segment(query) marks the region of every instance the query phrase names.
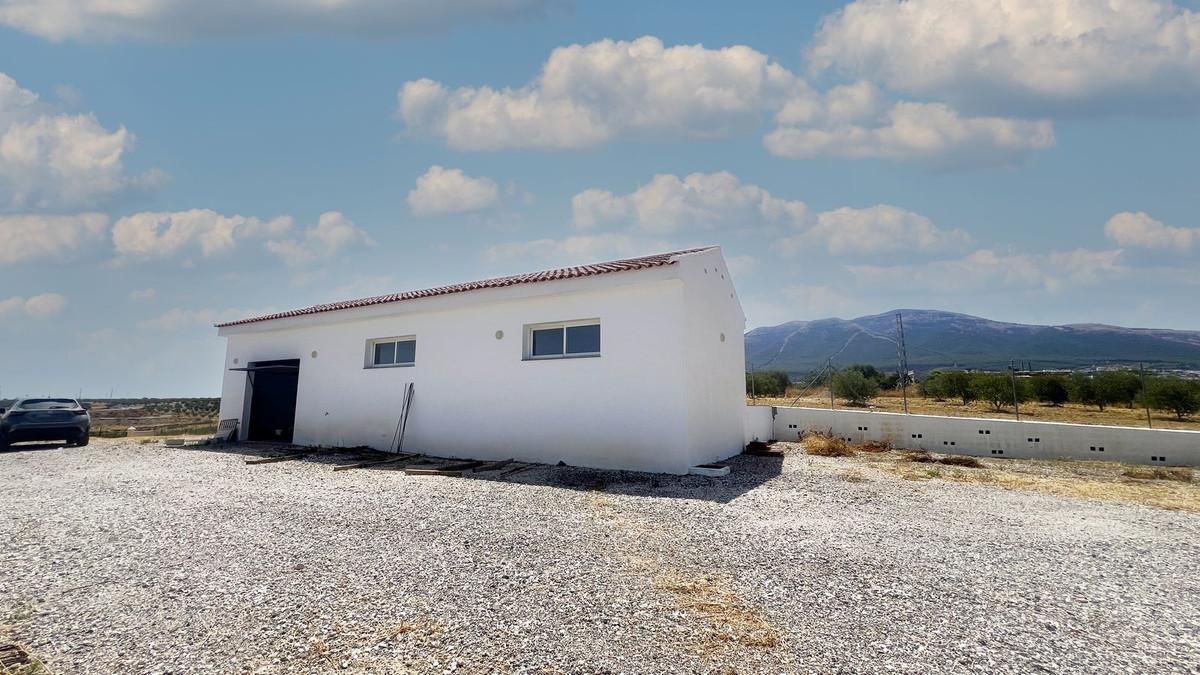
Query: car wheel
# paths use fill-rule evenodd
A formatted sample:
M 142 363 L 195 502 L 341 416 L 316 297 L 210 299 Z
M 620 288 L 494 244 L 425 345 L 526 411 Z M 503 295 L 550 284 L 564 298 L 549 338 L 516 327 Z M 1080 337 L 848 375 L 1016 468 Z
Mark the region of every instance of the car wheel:
M 6 434 L 0 432 L 0 450 L 6 450 L 10 448 L 10 443 L 8 438 Z
M 79 447 L 88 446 L 90 439 L 90 430 L 81 433 L 76 437 L 75 441 L 75 445 Z

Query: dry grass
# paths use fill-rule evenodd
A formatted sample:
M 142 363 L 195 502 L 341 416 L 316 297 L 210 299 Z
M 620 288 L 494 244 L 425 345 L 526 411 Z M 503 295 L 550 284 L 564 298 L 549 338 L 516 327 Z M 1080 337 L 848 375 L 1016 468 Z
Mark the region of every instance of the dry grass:
M 978 459 L 969 456 L 953 455 L 948 455 L 937 460 L 937 463 L 947 465 L 958 466 L 970 468 L 983 468 L 983 464 Z
M 1142 427 L 1146 427 L 1146 412 L 1142 408 L 1112 407 L 1100 412 L 1096 407 L 1070 403 L 1059 406 L 1050 406 L 1031 402 L 1020 406 L 1021 418 L 1038 421 Z M 1012 408 L 997 413 L 988 403 L 974 402 L 965 406 L 955 401 L 940 401 L 918 397 L 910 388 L 908 401 L 910 413 L 919 414 L 1006 419 L 1014 419 Z M 1174 415 L 1163 411 L 1153 411 L 1153 428 L 1166 428 L 1200 430 L 1200 416 L 1188 421 L 1177 420 Z M 886 391 L 870 402 L 873 409 L 886 412 L 903 412 L 903 402 L 899 391 Z M 829 406 L 828 392 L 821 390 L 808 390 L 794 405 L 824 408 Z M 758 398 L 757 403 L 763 405 L 792 405 L 798 392 L 790 392 L 791 396 L 780 398 Z M 844 407 L 840 400 L 836 406 Z
M 854 448 L 844 440 L 824 433 L 810 432 L 804 436 L 803 446 L 807 454 L 828 457 L 851 457 L 856 454 Z
M 309 648 L 306 653 L 307 658 L 311 660 L 317 660 L 324 661 L 332 666 L 334 662 L 330 648 L 325 641 L 319 638 L 311 638 Z
M 890 452 L 894 449 L 891 441 L 886 439 L 879 441 L 867 441 L 855 447 L 856 450 L 867 453 L 877 453 Z
M 853 461 L 907 480 L 927 480 L 935 478 L 952 482 L 1005 489 L 1033 491 L 1067 497 L 1093 499 L 1110 502 L 1133 504 L 1173 510 L 1200 512 L 1200 489 L 1190 469 L 1173 469 L 1124 465 L 1113 462 L 1081 462 L 1066 460 L 974 460 L 981 466 L 974 468 L 937 461 L 938 468 L 916 469 L 913 461 L 895 454 L 882 455 L 865 455 Z
M 1193 470 L 1189 468 L 1139 467 L 1128 467 L 1122 474 L 1124 477 L 1141 480 L 1163 480 L 1190 483 L 1193 479 Z
M 709 625 L 708 639 L 701 646 L 702 650 L 720 649 L 721 643 L 733 643 L 744 647 L 769 648 L 777 646 L 780 641 L 780 630 L 731 590 L 727 582 L 721 578 L 704 576 L 692 577 L 674 573 L 660 578 L 660 587 L 674 594 L 679 605 L 695 613 L 705 619 Z

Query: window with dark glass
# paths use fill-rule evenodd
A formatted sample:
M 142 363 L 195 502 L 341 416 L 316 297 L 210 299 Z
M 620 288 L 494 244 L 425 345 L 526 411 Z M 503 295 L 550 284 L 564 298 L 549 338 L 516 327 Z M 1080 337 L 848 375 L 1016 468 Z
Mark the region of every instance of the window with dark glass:
M 571 326 L 566 328 L 565 343 L 565 350 L 567 354 L 587 354 L 600 352 L 600 327 L 598 323 L 589 325 Z
M 532 331 L 532 356 L 539 357 L 561 355 L 564 353 L 564 330 L 561 326 L 557 328 L 541 329 Z
M 415 338 L 393 338 L 377 339 L 370 341 L 370 360 L 367 367 L 383 367 L 413 365 L 415 361 Z
M 582 356 L 597 356 L 601 353 L 600 324 L 594 320 L 542 324 L 528 326 L 527 358 L 534 359 L 559 358 Z

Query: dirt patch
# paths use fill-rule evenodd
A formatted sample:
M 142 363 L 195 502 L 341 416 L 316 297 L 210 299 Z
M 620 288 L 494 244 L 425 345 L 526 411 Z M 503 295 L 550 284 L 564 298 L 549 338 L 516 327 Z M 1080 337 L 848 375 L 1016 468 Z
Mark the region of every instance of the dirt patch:
M 983 464 L 978 459 L 969 456 L 953 455 L 936 456 L 926 451 L 918 451 L 914 452 L 905 452 L 900 457 L 905 461 L 916 463 L 937 464 L 966 467 L 967 468 L 983 468 Z
M 721 650 L 725 643 L 733 643 L 744 647 L 761 648 L 771 648 L 779 645 L 781 632 L 757 610 L 733 592 L 725 579 L 709 576 L 690 576 L 677 573 L 663 575 L 659 582 L 659 586 L 674 595 L 679 605 L 704 619 L 708 624 L 708 630 L 700 645 L 701 651 Z

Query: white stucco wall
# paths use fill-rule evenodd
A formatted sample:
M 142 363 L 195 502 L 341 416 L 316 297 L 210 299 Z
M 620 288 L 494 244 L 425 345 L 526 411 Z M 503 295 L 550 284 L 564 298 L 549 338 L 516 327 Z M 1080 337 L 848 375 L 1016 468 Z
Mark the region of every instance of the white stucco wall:
M 774 407 L 768 406 L 746 405 L 744 409 L 744 443 L 748 444 L 753 441 L 767 442 L 771 440 L 776 440 L 774 428 Z M 788 436 L 793 439 L 796 436 Z
M 744 447 L 745 359 L 744 345 L 745 317 L 724 260 L 718 250 L 682 257 L 678 263 L 680 277 L 684 283 L 685 328 L 684 333 L 684 367 L 686 375 L 687 430 L 693 465 L 715 461 L 741 452 Z
M 300 358 L 294 442 L 300 445 L 387 448 L 394 434 L 405 383 L 414 382 L 415 392 L 403 448 L 446 457 L 523 460 L 597 467 L 683 473 L 701 457 L 727 456 L 739 450 L 742 435 L 741 382 L 731 396 L 711 399 L 735 401 L 725 412 L 710 406 L 702 414 L 718 418 L 736 417 L 733 427 L 711 435 L 689 435 L 689 421 L 694 415 L 688 395 L 685 286 L 678 264 L 643 270 L 485 290 L 223 328 L 228 340 L 220 417 L 243 419 L 246 374 L 228 369 L 255 361 Z M 602 347 L 601 357 L 523 361 L 524 326 L 529 324 L 599 318 Z M 411 367 L 364 369 L 366 341 L 373 338 L 416 335 L 416 364 Z M 715 362 L 729 357 L 715 347 L 707 359 Z
M 1200 466 L 1200 432 L 1190 431 L 958 417 L 919 415 L 838 409 L 834 410 L 796 407 L 775 407 L 774 435 L 777 440 L 796 440 L 805 430 L 831 430 L 835 436 L 851 439 L 855 443 L 871 440 L 889 440 L 895 447 L 984 457 L 1011 458 L 1101 460 L 1165 466 Z

